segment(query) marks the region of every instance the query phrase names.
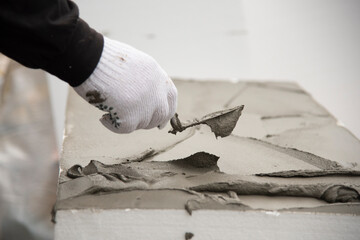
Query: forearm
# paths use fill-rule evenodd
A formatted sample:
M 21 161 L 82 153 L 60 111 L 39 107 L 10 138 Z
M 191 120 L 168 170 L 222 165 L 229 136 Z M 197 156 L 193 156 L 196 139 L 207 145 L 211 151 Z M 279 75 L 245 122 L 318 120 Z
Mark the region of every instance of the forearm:
M 0 46 L 0 51 L 9 57 L 28 67 L 35 68 L 41 68 L 67 82 L 73 86 L 77 86 L 84 82 L 91 74 L 94 70 L 100 58 L 103 47 L 103 36 L 92 29 L 83 21 L 79 17 L 79 12 L 75 3 L 65 0 L 2 0 L 0 3 L 0 27 L 1 31 Z

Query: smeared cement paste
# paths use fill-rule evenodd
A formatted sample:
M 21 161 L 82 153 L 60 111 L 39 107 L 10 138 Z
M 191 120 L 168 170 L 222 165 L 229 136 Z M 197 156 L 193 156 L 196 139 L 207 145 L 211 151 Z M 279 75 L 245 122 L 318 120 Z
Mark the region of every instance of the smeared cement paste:
M 185 235 L 185 240 L 189 240 L 193 238 L 194 234 L 190 232 L 186 232 Z
M 95 119 L 102 114 L 90 107 L 71 90 L 69 97 L 66 131 L 61 162 L 61 171 L 58 190 L 58 199 L 55 210 L 96 208 L 103 209 L 126 208 L 153 209 L 183 209 L 191 215 L 194 210 L 209 209 L 224 209 L 240 211 L 275 209 L 281 211 L 328 212 L 333 213 L 360 214 L 360 158 L 360 142 L 344 128 L 337 125 L 335 119 L 303 90 L 293 83 L 253 83 L 242 82 L 236 83 L 216 82 L 174 81 L 181 97 L 177 109 L 183 119 L 193 119 L 200 115 L 204 118 L 188 123 L 182 123 L 178 118 L 172 120 L 173 135 L 156 129 L 140 131 L 127 135 L 119 135 L 111 133 L 102 127 Z M 246 105 L 246 110 L 240 119 L 242 104 Z M 214 135 L 219 136 L 227 138 L 214 139 Z M 225 107 L 229 110 L 214 112 Z M 198 125 L 184 131 L 186 127 Z M 220 126 L 211 121 L 221 122 Z M 226 129 L 222 133 L 216 129 Z
M 340 175 L 349 176 L 360 176 L 360 171 L 352 170 L 347 170 L 342 169 L 338 170 L 318 170 L 320 171 L 314 170 L 297 170 L 299 171 L 294 170 L 277 172 L 269 173 L 261 173 L 255 175 L 257 176 L 278 177 L 288 178 L 297 177 L 312 177 L 333 176 L 342 176 Z
M 219 171 L 217 164 L 219 157 L 205 152 L 198 152 L 186 158 L 164 162 L 135 162 L 124 164 L 105 165 L 100 162 L 93 160 L 84 168 L 78 165 L 74 165 L 67 172 L 68 177 L 75 178 L 85 178 L 77 181 L 78 186 L 72 197 L 91 192 L 104 192 L 134 189 L 154 189 L 165 188 L 194 191 L 199 193 L 202 192 L 216 193 L 221 192 L 225 193 L 230 192 L 242 195 L 296 196 L 303 197 L 311 197 L 320 199 L 330 203 L 341 202 L 356 202 L 360 201 L 360 196 L 357 189 L 350 185 L 340 184 L 325 184 L 314 181 L 314 184 L 280 184 L 269 181 L 262 183 L 256 183 L 242 180 L 242 177 L 234 175 L 230 176 Z M 64 183 L 63 187 L 67 187 L 72 188 L 72 182 Z M 196 205 L 205 203 L 196 198 Z M 97 179 L 105 178 L 108 182 L 102 182 Z M 222 201 L 210 199 L 217 204 Z M 205 175 L 208 183 L 203 184 Z M 206 204 L 210 206 L 212 204 L 207 199 Z

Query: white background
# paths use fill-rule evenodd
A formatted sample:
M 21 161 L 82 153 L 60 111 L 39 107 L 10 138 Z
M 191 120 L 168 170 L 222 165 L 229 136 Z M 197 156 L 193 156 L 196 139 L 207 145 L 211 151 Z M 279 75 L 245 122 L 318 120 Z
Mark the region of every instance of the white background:
M 80 16 L 94 28 L 108 37 L 125 42 L 152 55 L 172 77 L 196 78 L 258 80 L 264 81 L 273 80 L 296 81 L 359 138 L 360 132 L 360 1 L 351 0 L 233 0 L 82 0 L 76 0 L 80 10 Z M 67 89 L 67 84 L 50 77 L 49 81 L 52 96 L 53 112 L 55 118 L 59 145 L 61 145 Z

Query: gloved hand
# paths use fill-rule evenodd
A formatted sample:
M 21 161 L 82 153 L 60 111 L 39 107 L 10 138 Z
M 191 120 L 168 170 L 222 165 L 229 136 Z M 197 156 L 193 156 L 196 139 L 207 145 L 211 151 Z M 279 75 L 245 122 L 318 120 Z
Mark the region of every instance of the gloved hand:
M 88 102 L 101 110 L 107 112 L 100 120 L 102 124 L 110 130 L 117 133 L 129 133 L 138 129 L 148 129 L 156 127 L 163 128 L 175 113 L 177 105 L 177 90 L 172 81 L 165 72 L 152 57 L 128 45 L 104 37 L 104 48 L 99 63 L 89 78 L 79 86 L 73 88 L 77 93 Z

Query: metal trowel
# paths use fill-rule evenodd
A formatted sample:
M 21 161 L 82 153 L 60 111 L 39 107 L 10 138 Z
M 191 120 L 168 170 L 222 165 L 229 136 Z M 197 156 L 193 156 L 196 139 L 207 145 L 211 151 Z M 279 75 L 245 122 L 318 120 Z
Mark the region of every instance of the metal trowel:
M 219 111 L 208 114 L 204 116 L 199 120 L 195 119 L 186 123 L 181 122 L 176 112 L 175 116 L 170 120 L 171 125 L 173 129 L 168 132 L 176 135 L 177 132 L 181 132 L 190 127 L 197 126 L 195 125 L 205 124 L 209 126 L 214 133 L 217 139 L 218 136 L 223 137 L 229 136 L 235 127 L 238 120 L 241 115 L 243 108 L 244 110 L 244 104 L 233 108 Z

